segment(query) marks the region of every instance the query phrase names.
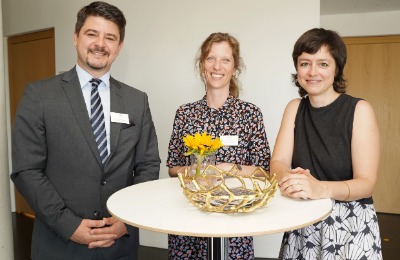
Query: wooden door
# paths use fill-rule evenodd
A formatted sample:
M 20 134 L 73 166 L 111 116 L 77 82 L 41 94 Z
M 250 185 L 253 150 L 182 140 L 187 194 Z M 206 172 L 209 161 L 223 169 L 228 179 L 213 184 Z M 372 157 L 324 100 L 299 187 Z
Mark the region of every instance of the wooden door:
M 387 213 L 395 213 L 400 214 L 400 194 L 399 190 L 400 184 L 400 36 L 384 36 L 380 37 L 355 37 L 343 38 L 347 46 L 348 56 L 348 61 L 344 73 L 345 76 L 348 81 L 348 93 L 354 96 L 363 98 L 372 104 L 375 111 L 381 134 L 381 155 L 379 172 L 377 184 L 373 195 L 375 207 L 377 211 Z
M 47 30 L 9 37 L 8 40 L 8 59 L 9 75 L 10 97 L 10 105 L 11 121 L 13 122 L 19 101 L 24 91 L 25 85 L 29 82 L 50 77 L 55 75 L 55 52 L 54 29 L 49 29 Z M 34 212 L 32 210 L 18 191 L 15 192 L 16 210 L 18 213 L 22 213 L 29 216 L 34 216 Z

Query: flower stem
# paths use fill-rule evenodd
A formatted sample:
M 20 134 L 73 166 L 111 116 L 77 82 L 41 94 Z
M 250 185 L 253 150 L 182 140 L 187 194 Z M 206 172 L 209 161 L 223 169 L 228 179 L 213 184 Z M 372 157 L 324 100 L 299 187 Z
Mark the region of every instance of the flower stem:
M 200 166 L 201 168 L 202 155 L 198 154 L 197 156 L 196 154 L 197 159 L 196 174 L 197 176 L 200 175 Z

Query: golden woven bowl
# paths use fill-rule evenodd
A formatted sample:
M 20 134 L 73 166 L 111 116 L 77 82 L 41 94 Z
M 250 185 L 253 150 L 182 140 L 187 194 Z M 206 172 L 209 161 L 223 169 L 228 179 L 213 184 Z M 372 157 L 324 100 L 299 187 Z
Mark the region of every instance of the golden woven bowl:
M 263 169 L 259 167 L 249 176 L 238 176 L 237 174 L 239 171 L 236 165 L 228 172 L 221 170 L 214 166 L 210 165 L 199 175 L 192 175 L 186 169 L 184 173 L 179 173 L 178 176 L 184 194 L 189 201 L 196 206 L 205 211 L 214 212 L 230 213 L 239 212 L 251 212 L 258 208 L 265 206 L 274 195 L 275 191 L 277 190 L 278 184 L 274 173 L 271 177 Z

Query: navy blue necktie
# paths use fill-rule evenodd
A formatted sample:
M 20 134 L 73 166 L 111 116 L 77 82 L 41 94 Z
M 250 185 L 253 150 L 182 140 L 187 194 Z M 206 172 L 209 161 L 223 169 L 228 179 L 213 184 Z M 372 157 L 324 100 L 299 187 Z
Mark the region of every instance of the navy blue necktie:
M 105 121 L 103 109 L 100 96 L 98 91 L 98 87 L 102 80 L 93 78 L 90 82 L 92 86 L 91 93 L 91 115 L 90 120 L 93 131 L 100 155 L 101 161 L 104 166 L 104 162 L 105 163 L 108 156 L 107 143 Z

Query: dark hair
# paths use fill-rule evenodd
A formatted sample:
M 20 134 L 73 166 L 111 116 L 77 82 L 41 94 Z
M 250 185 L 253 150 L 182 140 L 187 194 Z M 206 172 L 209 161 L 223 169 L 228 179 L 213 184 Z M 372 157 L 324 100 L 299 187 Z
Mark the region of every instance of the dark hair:
M 218 33 L 212 33 L 202 44 L 196 59 L 196 64 L 198 67 L 201 76 L 204 71 L 204 63 L 211 50 L 212 44 L 215 43 L 226 42 L 231 46 L 234 63 L 234 67 L 236 70 L 236 76 L 241 72 L 244 66 L 242 60 L 240 56 L 240 45 L 238 41 L 232 36 L 227 33 L 216 32 Z M 229 88 L 229 94 L 235 97 L 239 97 L 240 88 L 240 84 L 236 77 L 231 77 Z M 202 80 L 206 83 L 204 78 L 202 76 Z
M 125 30 L 126 20 L 122 11 L 115 6 L 101 1 L 96 1 L 98 2 L 93 2 L 88 5 L 83 7 L 77 14 L 77 20 L 75 26 L 75 33 L 78 34 L 89 16 L 95 16 L 102 17 L 107 20 L 114 22 L 118 26 L 120 35 L 120 42 L 123 42 L 125 34 Z
M 298 57 L 304 52 L 310 54 L 314 54 L 319 51 L 321 47 L 326 46 L 328 50 L 334 59 L 336 64 L 336 68 L 334 80 L 333 85 L 334 90 L 338 93 L 346 93 L 346 81 L 343 74 L 344 67 L 346 63 L 347 58 L 347 54 L 346 47 L 342 39 L 337 32 L 331 30 L 327 30 L 322 28 L 314 28 L 304 33 L 297 41 L 294 46 L 292 56 L 295 68 L 297 69 Z M 297 80 L 297 73 L 291 75 L 294 83 L 299 89 L 298 91 L 301 97 L 305 96 L 307 93 L 300 85 Z

